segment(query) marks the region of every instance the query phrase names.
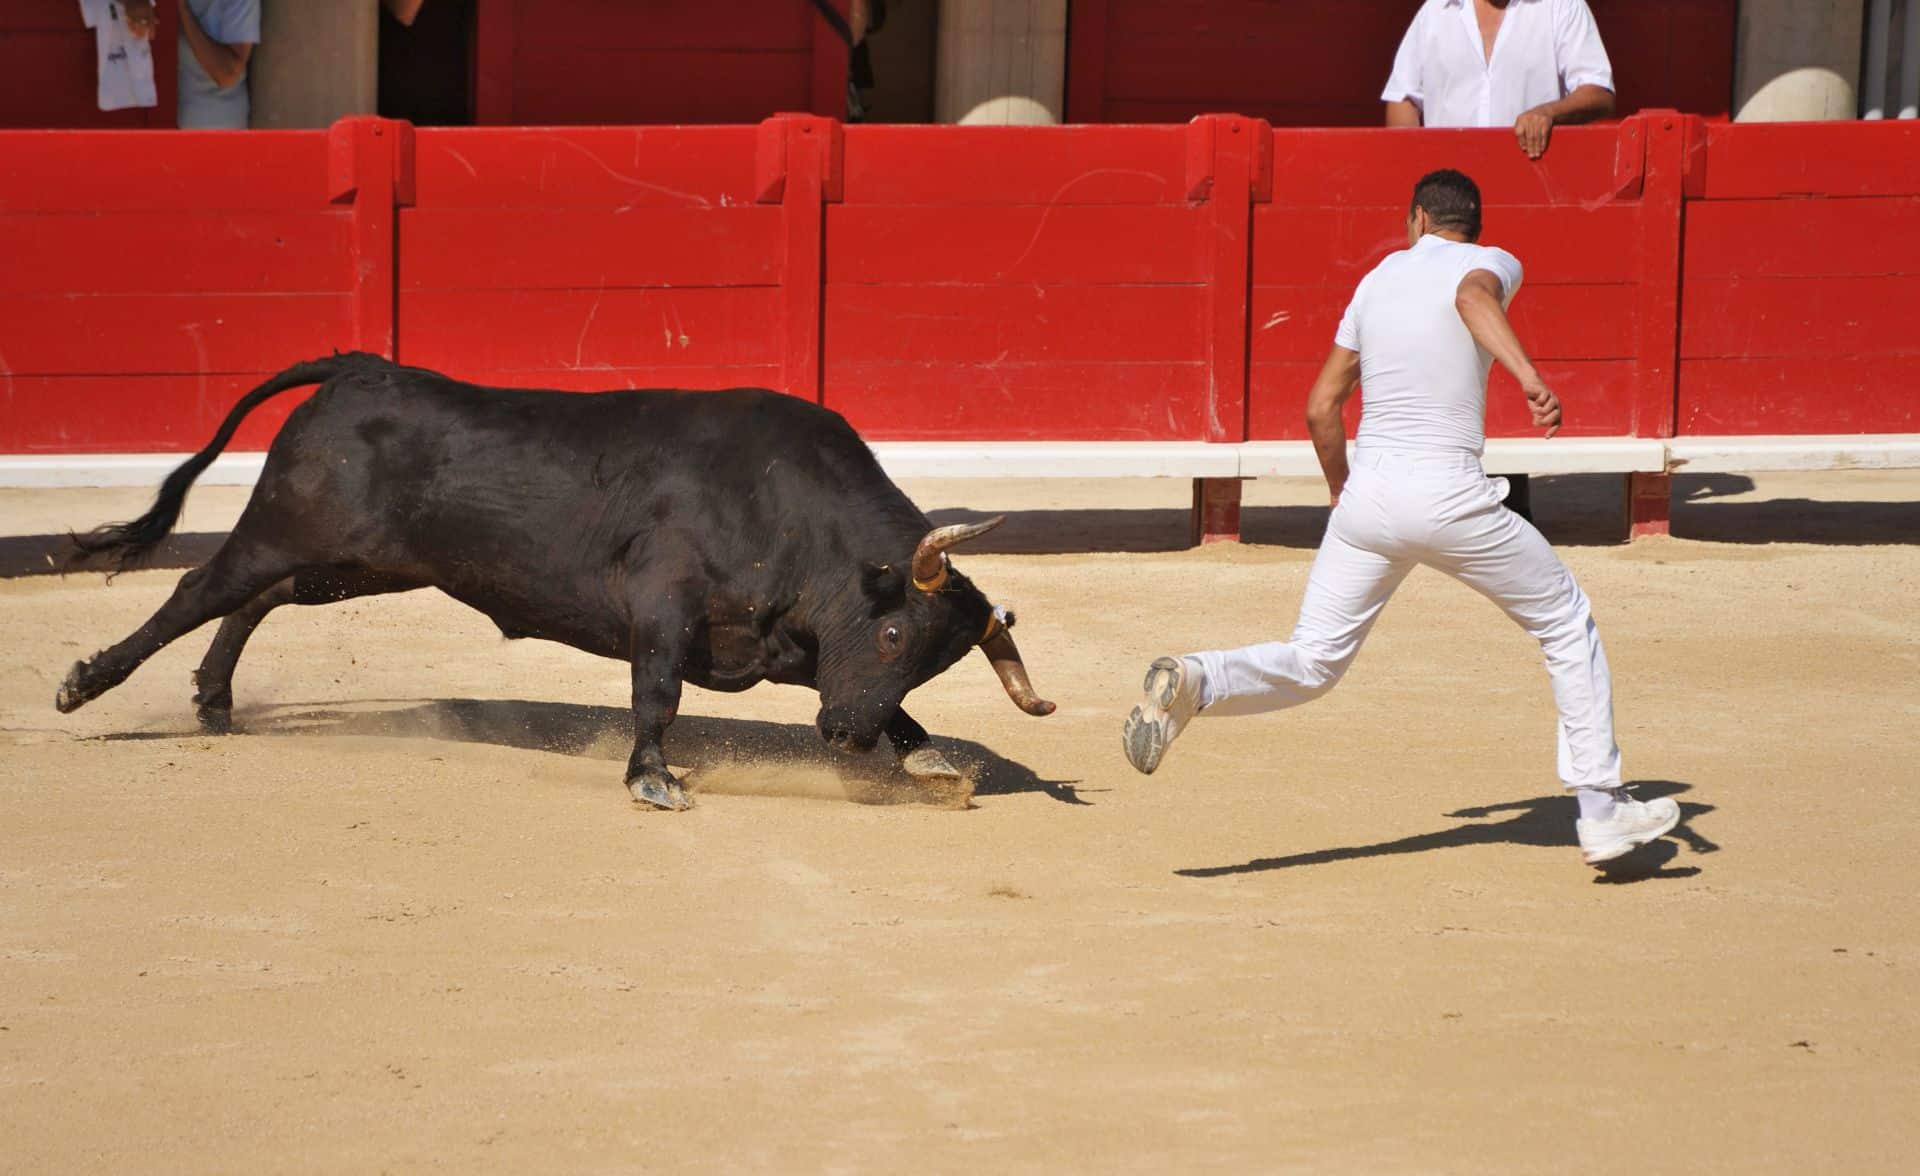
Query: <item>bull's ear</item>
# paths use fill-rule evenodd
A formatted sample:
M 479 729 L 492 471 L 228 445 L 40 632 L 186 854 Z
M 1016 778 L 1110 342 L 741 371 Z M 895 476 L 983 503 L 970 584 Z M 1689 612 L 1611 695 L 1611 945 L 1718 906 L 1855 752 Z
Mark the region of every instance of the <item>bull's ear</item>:
M 877 605 L 889 608 L 897 605 L 904 600 L 906 588 L 906 577 L 897 569 L 887 564 L 868 564 L 861 570 L 861 590 Z

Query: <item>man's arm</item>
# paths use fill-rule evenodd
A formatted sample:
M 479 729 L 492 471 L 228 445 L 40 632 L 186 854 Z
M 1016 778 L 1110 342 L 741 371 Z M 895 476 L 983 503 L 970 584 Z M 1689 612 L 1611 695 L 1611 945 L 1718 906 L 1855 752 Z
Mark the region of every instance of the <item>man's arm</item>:
M 1308 395 L 1306 413 L 1309 432 L 1328 485 L 1332 505 L 1336 507 L 1349 475 L 1346 447 L 1346 436 L 1342 412 L 1343 406 L 1358 386 L 1360 375 L 1359 352 L 1335 344 L 1331 350 Z
M 1536 107 L 1523 113 L 1516 121 L 1514 129 L 1520 147 L 1533 159 L 1541 158 L 1547 148 L 1553 125 L 1582 123 L 1606 117 L 1614 111 L 1615 99 L 1612 91 L 1599 85 L 1587 84 L 1579 86 L 1563 98 Z
M 392 17 L 401 25 L 411 27 L 416 19 L 424 0 L 383 0 L 384 6 Z
M 254 45 L 250 43 L 228 44 L 213 40 L 203 29 L 193 14 L 189 5 L 183 2 L 178 5 L 183 33 L 194 56 L 208 76 L 222 90 L 229 90 L 245 78 L 247 65 Z
M 1385 102 L 1385 126 L 1392 128 L 1419 127 L 1423 125 L 1422 115 L 1419 107 L 1412 100 L 1403 99 Z
M 1503 307 L 1503 290 L 1500 280 L 1492 271 L 1476 268 L 1462 279 L 1457 289 L 1456 308 L 1475 341 L 1491 355 L 1518 380 L 1529 402 L 1534 425 L 1547 429 L 1545 437 L 1553 437 L 1561 425 L 1561 408 L 1556 395 L 1540 378 L 1513 329 Z

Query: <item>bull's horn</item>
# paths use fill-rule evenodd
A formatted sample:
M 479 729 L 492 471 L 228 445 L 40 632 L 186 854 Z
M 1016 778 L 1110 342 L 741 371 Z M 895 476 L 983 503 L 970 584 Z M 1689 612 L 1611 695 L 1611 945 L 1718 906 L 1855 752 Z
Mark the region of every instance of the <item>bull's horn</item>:
M 1007 693 L 1014 703 L 1027 713 L 1039 717 L 1055 712 L 1055 704 L 1037 697 L 1029 679 L 1020 654 L 1010 634 L 1005 627 L 995 625 L 990 635 L 979 646 L 990 660 Z
M 913 556 L 911 567 L 914 586 L 924 592 L 935 592 L 945 585 L 948 573 L 945 551 L 958 544 L 978 537 L 990 531 L 1005 521 L 1005 516 L 997 516 L 982 522 L 973 524 L 953 524 L 933 529 L 920 542 Z

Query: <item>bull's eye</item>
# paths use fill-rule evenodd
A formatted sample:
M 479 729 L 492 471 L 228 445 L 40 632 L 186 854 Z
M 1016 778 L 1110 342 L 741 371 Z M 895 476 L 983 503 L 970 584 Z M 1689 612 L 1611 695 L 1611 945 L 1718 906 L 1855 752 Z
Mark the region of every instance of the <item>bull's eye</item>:
M 879 652 L 886 658 L 891 658 L 899 654 L 904 644 L 904 636 L 899 626 L 890 624 L 881 628 L 876 635 L 876 642 Z

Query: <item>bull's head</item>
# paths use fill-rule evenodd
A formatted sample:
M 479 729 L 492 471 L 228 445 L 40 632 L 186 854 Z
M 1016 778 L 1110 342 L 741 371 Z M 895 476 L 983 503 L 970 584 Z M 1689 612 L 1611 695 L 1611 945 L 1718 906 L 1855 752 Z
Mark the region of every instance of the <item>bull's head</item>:
M 952 666 L 976 646 L 988 657 L 1011 700 L 1029 715 L 1052 714 L 1055 705 L 1036 696 L 1010 632 L 1013 615 L 995 607 L 965 577 L 950 567 L 946 551 L 988 532 L 1005 520 L 998 516 L 985 522 L 937 527 L 922 537 L 904 569 L 894 564 L 869 564 L 861 570 L 854 606 L 844 610 L 834 641 L 822 640 L 818 682 L 823 702 L 818 720 L 823 737 L 836 746 L 860 751 L 873 746 L 909 691 Z

